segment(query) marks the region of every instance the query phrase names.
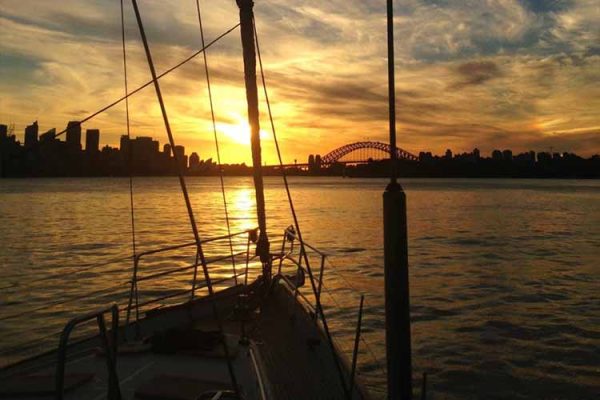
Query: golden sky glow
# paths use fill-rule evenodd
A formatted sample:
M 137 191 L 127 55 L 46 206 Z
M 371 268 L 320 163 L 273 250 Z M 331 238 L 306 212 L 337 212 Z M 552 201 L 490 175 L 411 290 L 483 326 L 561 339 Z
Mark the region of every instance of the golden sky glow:
M 596 0 L 545 1 L 541 0 L 407 0 L 396 2 L 396 48 L 399 146 L 413 153 L 425 150 L 441 153 L 448 147 L 459 153 L 478 147 L 485 154 L 496 148 L 572 151 L 585 155 L 600 153 L 600 23 L 600 6 Z M 309 153 L 324 153 L 346 143 L 366 139 L 387 140 L 385 9 L 384 0 L 355 0 L 307 1 L 255 0 L 255 11 L 272 106 L 285 162 L 304 161 Z M 69 120 L 78 120 L 123 95 L 119 1 L 67 0 L 56 2 L 29 0 L 0 0 L 0 123 L 13 123 L 20 138 L 26 125 L 37 119 L 42 132 L 53 127 L 61 130 Z M 208 51 L 219 139 L 224 162 L 250 162 L 239 31 L 234 31 Z M 197 59 L 161 81 L 176 141 L 203 158 L 216 157 L 202 58 Z M 175 1 L 139 0 L 140 7 L 158 71 L 164 71 L 201 47 L 194 0 Z M 132 98 L 130 104 L 133 136 L 151 136 L 166 144 L 166 136 L 152 86 Z M 126 1 L 127 48 L 131 89 L 150 79 L 130 2 Z M 234 0 L 202 1 L 207 41 L 239 22 Z M 83 126 L 101 129 L 101 144 L 117 145 L 119 136 L 125 132 L 124 107 L 118 106 Z M 261 103 L 263 150 L 266 163 L 276 162 L 265 105 Z

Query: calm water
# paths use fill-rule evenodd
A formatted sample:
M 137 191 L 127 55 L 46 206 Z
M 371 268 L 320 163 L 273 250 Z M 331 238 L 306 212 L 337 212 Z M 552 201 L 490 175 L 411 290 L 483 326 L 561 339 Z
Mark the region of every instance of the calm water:
M 405 180 L 408 200 L 413 328 L 414 369 L 418 387 L 421 373 L 428 372 L 430 399 L 492 398 L 598 399 L 600 381 L 600 181 L 499 180 Z M 114 287 L 124 299 L 132 262 L 124 260 L 98 267 L 92 265 L 131 255 L 128 179 L 85 179 L 0 180 L 0 319 L 27 312 L 27 316 L 0 320 L 0 363 L 12 360 L 25 353 L 12 351 L 13 346 L 29 342 L 36 343 L 28 352 L 48 349 L 56 345 L 56 335 L 68 317 L 109 301 Z M 381 196 L 385 181 L 330 178 L 293 178 L 292 189 L 305 239 L 331 255 L 326 270 L 324 301 L 337 342 L 350 352 L 360 292 L 366 295 L 364 330 L 367 345 L 361 344 L 360 373 L 374 390 L 382 389 L 383 331 Z M 138 251 L 193 240 L 176 180 L 172 178 L 135 178 L 136 228 Z M 188 185 L 203 237 L 225 234 L 222 200 L 217 178 L 191 178 Z M 255 226 L 254 194 L 250 178 L 226 178 L 233 231 Z M 284 192 L 277 177 L 267 179 L 268 218 L 275 247 L 282 231 L 291 221 Z M 144 295 L 156 295 L 189 285 L 189 274 L 142 287 Z M 190 255 L 178 254 L 169 260 L 159 257 L 143 266 L 156 271 L 184 264 Z M 82 298 L 64 305 L 55 302 L 106 289 L 93 300 Z M 228 250 L 224 242 L 208 248 L 209 256 Z M 229 271 L 217 265 L 214 274 L 227 275 Z M 31 311 L 54 303 L 50 309 Z M 243 250 L 244 240 L 234 243 Z

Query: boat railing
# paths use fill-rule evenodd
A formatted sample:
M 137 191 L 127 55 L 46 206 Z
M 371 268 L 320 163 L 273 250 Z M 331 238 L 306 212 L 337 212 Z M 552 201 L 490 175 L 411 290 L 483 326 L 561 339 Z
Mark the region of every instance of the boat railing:
M 324 289 L 324 278 L 325 268 L 329 255 L 301 239 L 296 233 L 294 227 L 290 226 L 284 231 L 282 242 L 280 257 L 278 257 L 277 276 L 293 294 L 297 301 L 307 309 L 316 325 L 320 325 L 330 346 L 336 349 L 335 354 L 341 354 L 343 348 L 333 336 L 325 323 L 325 317 L 321 300 L 321 296 Z M 351 364 L 347 366 L 347 372 L 340 370 L 340 378 L 350 393 L 357 389 L 356 382 L 357 361 L 359 350 L 359 342 L 367 344 L 365 338 L 361 336 L 361 330 L 364 300 L 364 295 L 361 295 L 357 322 L 351 355 Z M 284 270 L 289 265 L 296 269 L 296 278 L 292 277 L 286 274 Z M 312 279 L 307 289 L 304 284 L 306 278 Z M 307 260 L 311 266 L 310 271 L 306 264 Z M 318 270 L 313 266 L 318 265 Z M 375 363 L 379 364 L 375 357 Z M 340 358 L 339 362 L 343 362 Z
M 278 264 L 277 275 L 293 289 L 295 297 L 302 299 L 304 305 L 312 312 L 315 319 L 318 319 L 319 305 L 320 305 L 326 261 L 328 255 L 305 241 L 301 242 L 293 227 L 291 226 L 285 229 L 282 239 L 281 254 Z M 283 270 L 286 264 L 286 261 L 291 263 L 302 274 L 297 274 L 295 283 Z M 300 281 L 306 278 L 311 279 L 311 275 L 313 280 L 311 284 L 316 290 L 308 294 L 302 293 Z M 306 255 L 307 258 L 317 258 L 319 267 L 318 272 L 312 270 L 310 275 L 304 260 Z
M 108 391 L 107 398 L 113 400 L 120 400 L 121 396 L 116 368 L 117 346 L 118 341 L 117 337 L 119 322 L 119 313 L 117 304 L 112 305 L 86 314 L 75 317 L 68 322 L 61 333 L 58 350 L 58 359 L 55 376 L 56 398 L 62 400 L 64 395 L 65 368 L 68 343 L 71 333 L 76 326 L 95 319 L 98 324 L 100 339 L 105 353 L 108 373 Z M 111 334 L 112 336 L 109 340 L 104 315 L 111 312 Z
M 208 282 L 204 279 L 198 279 L 197 269 L 203 266 L 197 250 L 197 244 L 195 241 L 186 243 L 161 247 L 138 253 L 134 258 L 132 276 L 129 282 L 130 288 L 126 313 L 125 326 L 130 325 L 133 313 L 137 323 L 139 319 L 140 310 L 148 306 L 183 296 L 189 296 L 186 300 L 194 298 L 196 292 L 207 288 Z M 241 276 L 247 283 L 249 271 L 249 265 L 254 257 L 250 255 L 250 244 L 256 242 L 256 228 L 210 238 L 201 241 L 203 247 L 221 241 L 246 237 L 246 245 L 243 251 L 233 251 L 234 245 L 230 246 L 232 253 L 205 258 L 206 266 L 231 259 L 231 272 L 211 281 L 211 285 L 221 285 L 232 280 L 236 286 Z M 147 284 L 151 281 L 183 273 L 188 271 L 194 271 L 191 283 L 184 288 L 179 289 L 140 301 L 140 281 Z M 190 255 L 194 258 L 193 262 L 174 268 L 165 269 L 141 275 L 143 263 L 151 256 L 156 256 L 171 252 L 175 252 L 191 248 L 195 252 Z M 244 268 L 239 270 L 236 267 L 236 260 L 243 255 Z

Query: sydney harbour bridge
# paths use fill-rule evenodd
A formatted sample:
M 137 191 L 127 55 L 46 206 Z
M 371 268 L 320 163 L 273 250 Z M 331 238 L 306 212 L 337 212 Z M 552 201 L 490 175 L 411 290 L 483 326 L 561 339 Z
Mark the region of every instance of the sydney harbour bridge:
M 352 163 L 359 163 L 390 158 L 391 149 L 389 145 L 385 143 L 372 141 L 362 141 L 344 145 L 333 150 L 321 158 L 321 165 L 330 165 L 337 162 Z M 397 148 L 397 159 L 416 160 L 419 158 L 401 148 Z
M 315 166 L 326 168 L 336 164 L 360 164 L 380 160 L 389 159 L 391 150 L 389 144 L 375 141 L 360 141 L 341 146 L 329 152 L 322 156 L 318 155 L 310 155 L 308 163 L 299 163 L 284 165 L 284 167 L 301 167 L 306 166 L 310 167 Z M 396 148 L 398 160 L 404 160 L 417 161 L 418 157 L 403 149 Z

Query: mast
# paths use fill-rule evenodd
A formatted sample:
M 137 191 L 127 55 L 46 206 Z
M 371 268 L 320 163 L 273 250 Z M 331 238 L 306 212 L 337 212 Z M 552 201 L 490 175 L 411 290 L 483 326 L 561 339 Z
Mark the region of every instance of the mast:
M 271 263 L 269 251 L 269 243 L 267 233 L 263 178 L 262 169 L 258 100 L 256 77 L 256 51 L 255 53 L 253 0 L 235 0 L 240 10 L 240 25 L 244 64 L 244 71 L 249 125 L 251 129 L 251 143 L 253 166 L 253 176 L 256 195 L 257 216 L 260 233 L 257 244 L 257 251 L 263 266 L 263 278 L 268 282 L 271 277 Z
M 384 267 L 386 322 L 387 387 L 389 400 L 412 400 L 412 372 L 408 262 L 406 196 L 397 179 L 396 115 L 394 57 L 393 18 L 393 0 L 387 0 L 388 75 L 389 105 L 390 170 L 390 180 L 383 195 L 384 221 Z

